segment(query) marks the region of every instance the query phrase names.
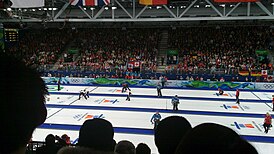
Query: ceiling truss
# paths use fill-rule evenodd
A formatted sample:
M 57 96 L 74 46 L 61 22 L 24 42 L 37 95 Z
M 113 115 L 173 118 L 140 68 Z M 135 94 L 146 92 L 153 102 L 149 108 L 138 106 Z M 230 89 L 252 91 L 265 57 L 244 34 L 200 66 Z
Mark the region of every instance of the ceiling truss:
M 112 0 L 110 6 L 96 7 L 71 6 L 68 2 L 64 2 L 57 10 L 43 11 L 46 12 L 46 17 L 40 18 L 34 15 L 39 13 L 38 9 L 30 13 L 24 10 L 12 10 L 12 14 L 15 15 L 5 19 L 0 19 L 0 22 L 71 22 L 135 22 L 172 21 L 188 21 L 211 20 L 274 20 L 274 0 L 267 3 L 257 2 L 220 4 L 221 3 L 214 3 L 213 0 L 195 0 L 191 1 L 187 4 L 173 4 L 158 6 L 140 6 L 136 0 L 131 0 L 130 5 L 120 0 Z M 54 7 L 55 5 L 53 0 L 50 6 Z

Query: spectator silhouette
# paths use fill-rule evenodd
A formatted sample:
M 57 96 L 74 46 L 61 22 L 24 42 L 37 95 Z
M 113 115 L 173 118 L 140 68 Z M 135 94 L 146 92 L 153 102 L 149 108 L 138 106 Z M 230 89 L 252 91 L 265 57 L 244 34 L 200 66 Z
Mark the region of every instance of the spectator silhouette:
M 218 154 L 244 154 L 242 153 L 251 154 L 257 154 L 257 152 L 255 148 L 250 144 L 246 141 L 241 138 L 238 134 L 231 129 L 227 127 L 218 124 L 210 123 L 205 123 L 199 125 L 195 127 L 183 138 L 176 151 L 176 154 L 186 153 L 197 154 L 203 153 Z
M 160 121 L 155 132 L 155 143 L 158 149 L 158 152 L 161 154 L 170 154 L 174 153 L 177 147 L 181 140 L 188 131 L 192 128 L 190 124 L 184 117 L 176 116 L 170 116 Z
M 81 126 L 79 134 L 79 139 L 78 144 L 79 146 L 91 148 L 95 150 L 104 151 L 114 151 L 115 143 L 114 138 L 113 140 L 114 132 L 113 127 L 111 123 L 108 121 L 104 119 L 95 118 L 95 119 L 86 120 L 82 126 Z
M 57 154 L 116 154 L 112 151 L 105 151 L 95 150 L 87 147 L 83 147 L 75 146 L 74 147 L 70 146 L 66 146 L 66 147 L 61 148 L 58 152 Z
M 55 138 L 56 139 L 54 135 L 53 134 L 49 134 L 49 136 L 48 134 L 45 140 L 46 145 L 38 148 L 37 147 L 36 154 L 56 154 L 61 147 L 62 146 L 58 146 L 55 142 Z
M 38 73 L 32 69 L 28 67 L 22 62 L 12 57 L 0 52 L 0 73 L 1 71 L 0 79 L 1 117 L 1 130 L 0 153 L 12 153 L 21 154 L 25 153 L 26 145 L 30 141 L 33 132 L 36 127 L 42 124 L 45 120 L 47 115 L 47 111 L 44 103 L 45 101 L 45 96 L 48 92 L 44 82 Z
M 115 152 L 118 154 L 135 154 L 135 147 L 133 143 L 129 141 L 125 140 L 121 140 L 123 141 L 119 141 L 115 147 L 114 153 Z
M 147 144 L 143 143 L 139 143 L 136 148 L 136 154 L 151 154 L 151 150 L 149 146 Z

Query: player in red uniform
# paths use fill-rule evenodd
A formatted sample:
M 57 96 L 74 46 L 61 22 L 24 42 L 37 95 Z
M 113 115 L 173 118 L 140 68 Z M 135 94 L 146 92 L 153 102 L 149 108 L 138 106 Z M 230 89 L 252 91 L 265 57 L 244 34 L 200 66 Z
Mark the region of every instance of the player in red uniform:
M 240 104 L 239 99 L 239 97 L 240 93 L 238 88 L 236 91 L 236 103 L 239 104 Z
M 267 112 L 265 116 L 264 122 L 263 126 L 265 130 L 265 133 L 268 133 L 269 128 L 270 128 L 272 123 L 272 119 L 271 115 Z
M 274 95 L 272 95 L 272 103 L 273 107 L 272 105 L 272 111 L 274 111 Z

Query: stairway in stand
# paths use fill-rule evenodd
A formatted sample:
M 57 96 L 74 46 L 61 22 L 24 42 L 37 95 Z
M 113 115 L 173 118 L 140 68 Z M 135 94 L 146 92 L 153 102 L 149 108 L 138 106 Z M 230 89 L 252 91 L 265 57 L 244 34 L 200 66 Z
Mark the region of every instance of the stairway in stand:
M 166 65 L 167 59 L 166 50 L 167 52 L 168 46 L 168 30 L 164 30 L 161 35 L 161 39 L 160 39 L 158 48 L 159 52 L 158 50 L 157 63 L 157 68 L 156 72 L 158 73 L 162 73 L 165 72 Z M 162 63 L 162 57 L 164 57 L 164 62 L 162 66 Z

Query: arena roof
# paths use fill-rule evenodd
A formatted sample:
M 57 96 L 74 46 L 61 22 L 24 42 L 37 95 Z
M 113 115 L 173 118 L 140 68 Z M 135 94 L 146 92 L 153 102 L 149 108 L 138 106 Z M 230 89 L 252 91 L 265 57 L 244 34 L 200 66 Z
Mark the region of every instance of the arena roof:
M 5 8 L 0 11 L 0 22 L 65 22 L 63 21 L 72 22 L 154 22 L 170 22 L 185 21 L 218 20 L 216 21 L 225 20 L 274 20 L 274 0 L 265 0 L 257 2 L 240 3 L 228 3 L 224 4 L 220 3 L 216 3 L 212 0 L 182 0 L 159 6 L 144 6 L 139 4 L 138 0 L 112 0 L 110 6 L 95 7 L 71 6 L 68 0 L 46 0 L 45 7 L 41 8 L 31 8 L 17 9 Z

